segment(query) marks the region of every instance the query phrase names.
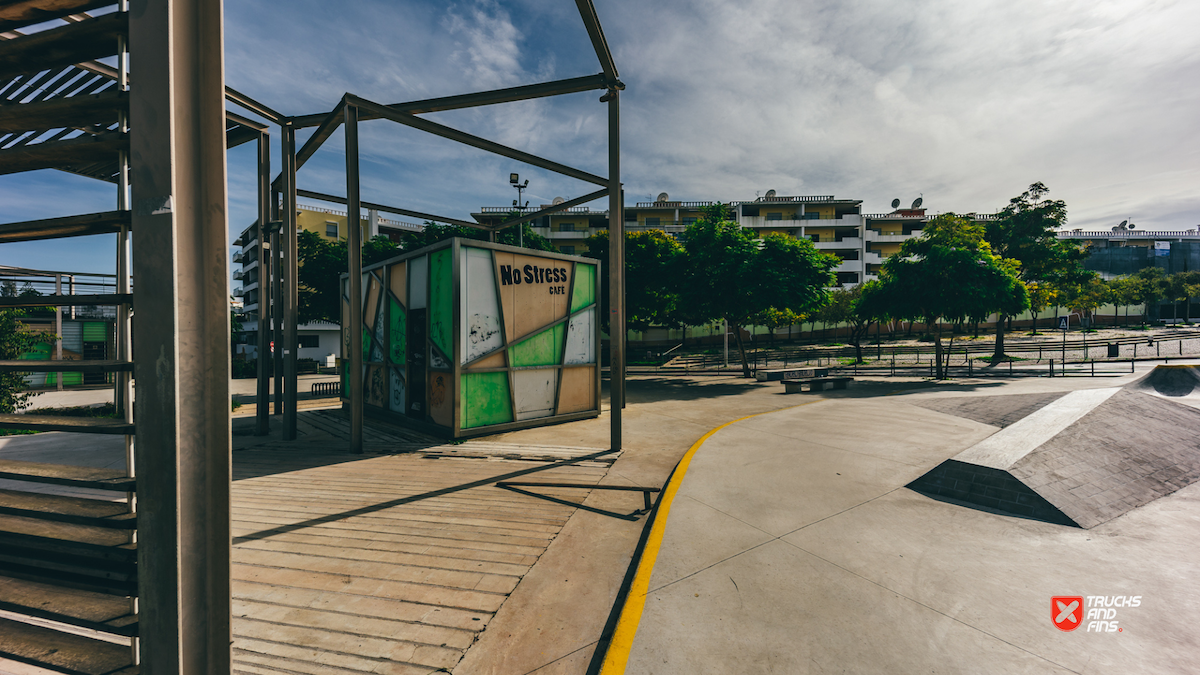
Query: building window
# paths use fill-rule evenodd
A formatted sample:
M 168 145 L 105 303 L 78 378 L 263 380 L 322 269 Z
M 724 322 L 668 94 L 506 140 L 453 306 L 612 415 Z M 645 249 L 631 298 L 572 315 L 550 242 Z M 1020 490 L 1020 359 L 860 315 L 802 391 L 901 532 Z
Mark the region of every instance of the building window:
M 655 218 L 647 217 L 645 220 L 646 227 L 656 228 L 660 227 L 660 218 L 654 217 Z
M 766 214 L 766 221 L 778 221 L 783 219 L 782 216 L 783 214 L 780 212 L 770 212 Z
M 819 234 L 809 234 L 811 235 L 807 235 L 810 240 L 815 243 L 819 243 L 821 240 L 821 238 Z
M 683 217 L 681 222 L 685 227 L 696 223 L 698 218 L 694 217 Z
M 564 254 L 575 254 L 575 246 L 571 245 L 567 245 L 569 246 L 564 246 L 560 247 L 560 252 Z
M 338 238 L 339 234 L 339 227 L 337 222 L 331 221 L 326 221 L 326 236 L 332 238 Z
M 318 348 L 320 347 L 318 335 L 298 335 L 298 348 Z
M 572 232 L 576 231 L 576 223 L 559 223 L 559 231 L 564 232 Z

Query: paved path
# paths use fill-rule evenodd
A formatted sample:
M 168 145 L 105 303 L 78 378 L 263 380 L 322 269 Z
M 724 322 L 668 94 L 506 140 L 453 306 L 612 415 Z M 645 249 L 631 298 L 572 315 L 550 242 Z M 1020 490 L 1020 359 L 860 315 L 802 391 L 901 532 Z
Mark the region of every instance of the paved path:
M 1118 386 L 1129 379 L 1057 379 L 999 383 L 964 382 L 889 396 L 809 399 L 807 405 L 744 419 L 713 433 L 680 467 L 660 511 L 606 662 L 604 674 L 796 673 L 1191 673 L 1200 654 L 1200 589 L 1200 560 L 1193 543 L 1200 539 L 1200 484 L 1191 486 L 1088 531 L 987 513 L 929 499 L 902 486 L 945 460 L 996 432 L 998 427 L 909 404 L 941 398 L 994 396 Z M 1142 595 L 1140 607 L 1117 610 L 1121 633 L 1059 632 L 1048 617 L 1052 595 Z

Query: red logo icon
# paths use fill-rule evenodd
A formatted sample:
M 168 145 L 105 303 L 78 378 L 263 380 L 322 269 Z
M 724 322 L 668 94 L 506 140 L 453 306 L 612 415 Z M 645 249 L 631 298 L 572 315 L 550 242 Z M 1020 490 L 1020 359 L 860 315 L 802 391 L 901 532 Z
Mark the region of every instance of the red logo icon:
M 1068 632 L 1077 629 L 1081 624 L 1083 618 L 1084 604 L 1082 596 L 1054 596 L 1052 600 L 1052 621 L 1057 629 Z

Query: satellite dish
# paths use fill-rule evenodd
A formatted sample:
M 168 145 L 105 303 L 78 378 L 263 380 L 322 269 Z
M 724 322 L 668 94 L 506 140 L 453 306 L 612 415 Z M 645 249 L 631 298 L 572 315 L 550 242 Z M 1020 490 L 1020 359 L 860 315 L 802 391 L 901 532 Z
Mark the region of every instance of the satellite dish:
M 1112 231 L 1115 232 L 1119 231 L 1122 228 L 1119 226 L 1114 226 L 1113 228 L 1112 226 Z
M 901 202 L 898 198 L 892 200 L 891 205 L 892 208 L 895 209 L 899 207 Z
M 657 202 L 665 202 L 669 199 L 669 195 L 667 193 L 663 192 L 659 194 L 657 198 Z
M 918 197 L 912 204 L 911 208 L 916 209 L 920 208 L 923 202 L 923 197 Z
M 765 195 L 765 199 L 772 199 L 776 197 L 776 191 L 773 189 L 767 191 Z
M 1131 223 L 1127 227 L 1127 229 L 1131 230 L 1135 229 L 1135 225 Z
M 557 205 L 562 204 L 565 200 L 561 197 L 555 197 L 552 201 L 552 205 Z
M 1127 227 L 1128 221 L 1129 220 L 1123 220 L 1119 225 L 1118 227 L 1123 228 Z

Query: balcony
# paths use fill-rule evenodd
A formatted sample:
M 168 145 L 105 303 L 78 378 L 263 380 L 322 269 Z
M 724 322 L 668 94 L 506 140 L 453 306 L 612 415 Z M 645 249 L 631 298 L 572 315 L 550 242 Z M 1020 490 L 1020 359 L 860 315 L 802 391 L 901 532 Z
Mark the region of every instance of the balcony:
M 240 287 L 233 289 L 231 295 L 238 298 L 244 297 L 244 292 L 243 288 Z
M 816 248 L 823 250 L 852 249 L 857 249 L 862 248 L 863 243 L 863 239 L 856 237 L 844 237 L 838 241 L 828 240 L 823 240 L 819 242 L 813 242 Z
M 245 275 L 244 269 L 237 269 L 233 274 L 233 278 L 236 280 L 242 280 Z
M 864 268 L 863 267 L 863 260 L 843 260 L 832 270 L 835 272 L 862 272 Z
M 910 234 L 881 234 L 876 230 L 868 228 L 865 230 L 866 236 L 866 241 L 870 242 L 885 243 L 901 243 L 913 238 L 918 237 L 922 234 L 922 230 L 912 230 Z
M 550 231 L 547 233 L 542 234 L 549 239 L 554 240 L 563 240 L 567 239 L 580 240 L 585 239 L 591 236 L 591 233 L 587 231 Z
M 244 252 L 239 250 L 233 254 L 233 258 L 232 259 L 234 263 L 241 263 L 245 256 Z

